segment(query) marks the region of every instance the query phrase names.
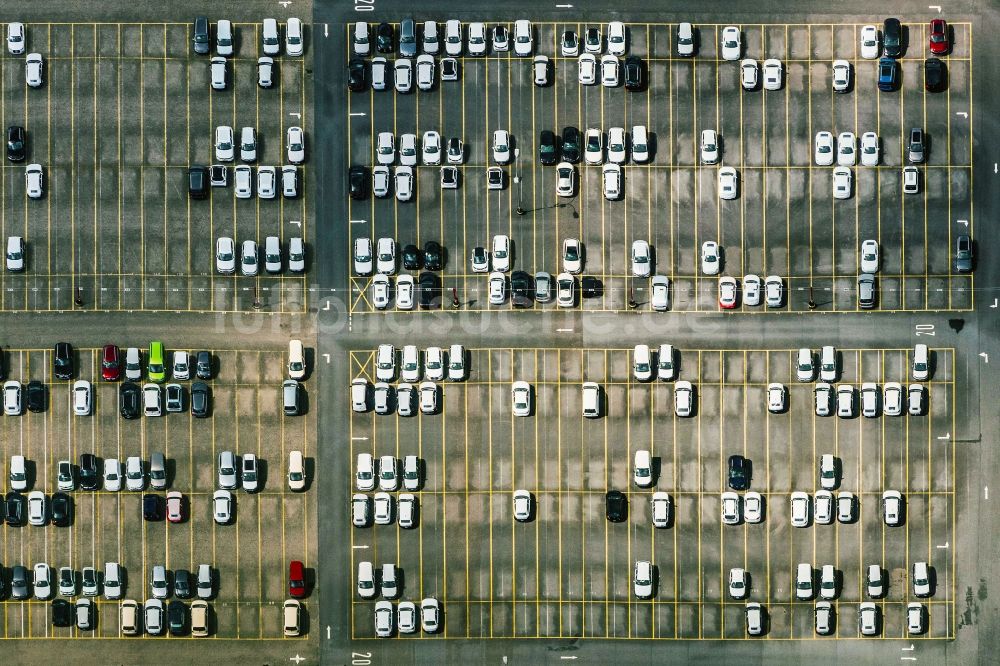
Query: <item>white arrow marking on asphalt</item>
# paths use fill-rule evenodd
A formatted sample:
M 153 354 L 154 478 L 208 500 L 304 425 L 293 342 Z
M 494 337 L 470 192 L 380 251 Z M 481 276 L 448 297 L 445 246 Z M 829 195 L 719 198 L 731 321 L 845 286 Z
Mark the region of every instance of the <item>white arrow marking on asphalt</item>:
M 297 118 L 301 118 L 301 113 L 299 112 L 289 112 L 289 115 L 293 116 Z
M 352 224 L 361 224 L 366 223 L 366 220 L 361 220 L 363 219 L 355 220 L 354 219 L 350 220 L 351 225 Z
M 950 432 L 942 436 L 937 437 L 938 440 L 946 440 L 950 438 Z
M 294 657 L 290 657 L 288 660 L 293 661 L 297 664 L 301 664 L 300 663 L 305 660 L 305 658 L 300 656 L 297 653 Z
M 968 113 L 959 111 L 960 112 L 956 112 L 956 115 L 958 115 L 962 116 L 967 119 L 968 117 Z
M 982 352 L 978 355 L 982 357 L 983 357 L 985 363 L 987 363 L 989 362 L 988 358 L 989 358 L 987 353 L 983 352 Z
M 324 23 L 324 37 L 328 37 L 328 24 Z
M 950 544 L 946 541 L 947 542 L 943 545 L 937 545 L 936 548 L 941 549 L 946 549 L 948 548 Z
M 941 6 L 938 6 L 932 5 L 927 7 L 930 9 L 935 10 L 939 13 L 941 13 Z
M 363 112 L 352 112 L 348 115 L 353 116 L 364 116 L 367 114 Z
M 354 545 L 353 548 L 356 549 L 367 549 L 370 547 L 367 545 Z
M 913 651 L 915 648 L 913 644 L 909 644 L 911 645 L 908 647 L 900 648 L 904 651 Z

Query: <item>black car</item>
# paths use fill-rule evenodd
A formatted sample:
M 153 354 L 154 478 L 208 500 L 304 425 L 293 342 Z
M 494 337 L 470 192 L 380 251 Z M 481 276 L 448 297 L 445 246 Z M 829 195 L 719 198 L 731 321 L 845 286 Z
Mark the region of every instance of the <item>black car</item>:
M 158 521 L 162 519 L 162 511 L 160 497 L 154 494 L 145 494 L 143 497 L 143 518 L 147 521 Z
M 55 599 L 51 602 L 52 616 L 52 624 L 56 627 L 69 627 L 74 625 L 74 618 L 73 607 L 71 603 L 64 599 Z
M 437 275 L 431 272 L 424 272 L 420 274 L 418 284 L 419 301 L 421 309 L 438 309 L 441 305 L 441 285 L 440 280 Z
M 584 276 L 581 280 L 581 293 L 584 298 L 600 297 L 602 290 L 602 284 L 600 280 L 593 276 Z
M 972 271 L 973 253 L 973 247 L 970 235 L 959 235 L 956 239 L 956 244 L 954 262 L 954 271 L 958 273 L 968 273 Z
M 189 196 L 193 199 L 203 199 L 207 198 L 209 190 L 209 176 L 207 167 L 199 165 L 195 165 L 188 168 L 188 182 Z
M 6 494 L 4 502 L 5 506 L 5 520 L 8 525 L 15 526 L 19 526 L 23 524 L 26 498 L 25 496 L 15 491 L 11 491 Z
M 605 494 L 606 504 L 606 516 L 608 521 L 613 522 L 623 522 L 627 517 L 628 502 L 626 496 L 621 492 L 617 490 L 610 490 Z
M 895 18 L 888 18 L 884 20 L 883 29 L 883 54 L 888 57 L 897 58 L 902 55 L 902 28 L 899 20 Z
M 731 455 L 728 460 L 728 483 L 729 487 L 735 490 L 745 490 L 749 487 L 751 472 L 751 462 L 741 455 Z
M 61 379 L 68 380 L 73 378 L 74 371 L 72 353 L 72 346 L 68 343 L 60 342 L 55 345 L 54 354 L 54 373 L 56 378 Z
M 99 490 L 101 481 L 98 469 L 98 462 L 96 456 L 90 453 L 81 454 L 80 460 L 79 477 L 80 487 L 85 490 Z
M 192 415 L 197 418 L 204 418 L 208 416 L 209 412 L 209 388 L 204 382 L 196 382 L 192 384 L 190 392 L 191 408 Z
M 183 601 L 173 600 L 168 605 L 167 615 L 169 627 L 170 635 L 181 635 L 185 633 L 187 621 L 187 606 Z
M 634 56 L 628 56 L 624 62 L 624 83 L 626 90 L 633 91 L 641 91 L 644 87 L 644 66 L 641 58 Z
M 512 305 L 517 308 L 524 308 L 533 306 L 533 293 L 534 279 L 529 273 L 522 271 L 514 271 L 511 276 L 510 285 Z
M 937 58 L 929 58 L 925 60 L 924 69 L 925 89 L 930 92 L 940 92 L 945 89 L 947 81 L 947 71 L 944 62 Z
M 29 411 L 38 413 L 42 412 L 46 409 L 47 397 L 47 390 L 45 385 L 41 381 L 34 380 L 27 383 L 26 392 L 27 406 Z
M 425 270 L 434 271 L 438 271 L 442 269 L 443 263 L 443 250 L 441 245 L 435 241 L 427 241 L 424 246 L 424 258 L 423 262 Z
M 379 24 L 376 30 L 376 48 L 379 53 L 393 53 L 394 49 L 394 35 L 393 26 L 388 23 L 384 22 Z
M 360 58 L 352 58 L 349 62 L 348 68 L 349 72 L 348 87 L 351 92 L 362 92 L 367 88 L 366 81 L 366 61 Z
M 362 200 L 367 197 L 368 181 L 368 171 L 364 166 L 358 165 L 350 166 L 349 173 L 349 193 L 351 198 L 355 200 Z
M 72 521 L 72 498 L 66 494 L 61 492 L 57 492 L 52 495 L 50 504 L 51 512 L 51 518 L 54 525 L 61 527 L 68 527 Z
M 119 399 L 121 416 L 126 419 L 135 419 L 139 417 L 141 405 L 141 389 L 136 383 L 126 382 L 120 386 L 120 392 Z
M 212 363 L 211 354 L 207 351 L 198 351 L 196 359 L 196 375 L 198 379 L 203 379 L 207 380 L 212 378 Z
M 179 598 L 184 599 L 191 598 L 193 592 L 191 584 L 191 576 L 189 571 L 185 569 L 176 569 L 174 572 L 174 595 Z
M 23 600 L 31 597 L 31 593 L 29 586 L 29 576 L 31 576 L 27 568 L 21 565 L 16 565 L 11 568 L 11 598 L 17 600 Z
M 402 249 L 401 256 L 404 269 L 409 270 L 419 270 L 421 265 L 421 254 L 419 248 L 413 244 L 408 244 Z
M 25 134 L 24 128 L 20 126 L 10 126 L 7 130 L 7 160 L 16 162 L 24 160 L 26 155 Z
M 580 131 L 571 125 L 568 127 L 564 127 L 562 133 L 562 159 L 571 164 L 575 164 L 580 161 Z
M 557 163 L 558 159 L 558 148 L 556 144 L 556 138 L 554 132 L 547 130 L 540 131 L 539 144 L 539 160 L 542 165 L 553 165 Z

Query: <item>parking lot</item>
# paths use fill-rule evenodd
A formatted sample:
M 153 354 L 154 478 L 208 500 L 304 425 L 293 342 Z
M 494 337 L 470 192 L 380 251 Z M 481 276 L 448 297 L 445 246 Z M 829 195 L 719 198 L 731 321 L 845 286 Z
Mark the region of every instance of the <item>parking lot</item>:
M 782 276 L 787 294 L 778 312 L 821 311 L 857 312 L 858 249 L 865 238 L 879 241 L 878 311 L 967 311 L 973 308 L 973 276 L 953 271 L 955 237 L 967 233 L 975 237 L 972 210 L 972 24 L 952 21 L 953 51 L 945 58 L 949 82 L 944 93 L 925 92 L 922 72 L 928 26 L 923 22 L 904 23 L 911 46 L 901 60 L 901 88 L 893 93 L 876 90 L 878 61 L 860 58 L 858 37 L 862 22 L 742 24 L 743 58 L 780 58 L 785 73 L 781 91 L 741 90 L 738 63 L 720 60 L 720 34 L 725 24 L 698 23 L 700 45 L 696 58 L 675 56 L 674 24 L 628 22 L 628 55 L 640 55 L 646 64 L 649 84 L 643 92 L 578 84 L 576 59 L 558 56 L 560 35 L 568 28 L 582 35 L 588 24 L 534 21 L 534 52 L 550 57 L 552 86 L 534 87 L 529 59 L 506 53 L 460 58 L 460 81 L 436 83 L 433 90 L 402 95 L 389 90 L 352 93 L 343 119 L 349 138 L 347 164 L 372 166 L 376 134 L 439 131 L 443 141 L 458 136 L 465 142 L 466 158 L 458 190 L 441 190 L 436 167 L 417 166 L 414 201 L 372 198 L 349 202 L 350 237 L 393 237 L 398 247 L 438 240 L 449 252 L 441 277 L 446 302 L 454 294 L 467 311 L 511 307 L 488 305 L 486 276 L 472 274 L 468 262 L 473 247 L 487 247 L 494 234 L 509 234 L 514 244 L 513 270 L 561 272 L 561 243 L 567 237 L 582 239 L 587 254 L 582 274 L 599 279 L 598 294 L 577 304 L 585 310 L 625 311 L 631 299 L 639 309 L 650 309 L 647 279 L 631 278 L 629 249 L 633 240 L 648 240 L 654 251 L 654 272 L 670 277 L 673 311 L 717 311 L 718 279 L 698 269 L 701 243 L 714 240 L 723 248 L 722 275 Z M 559 134 L 567 125 L 603 130 L 644 124 L 654 138 L 651 163 L 624 166 L 624 198 L 607 202 L 602 195 L 600 167 L 578 164 L 577 196 L 557 198 L 555 169 L 538 165 L 538 136 L 545 129 Z M 820 131 L 877 132 L 881 142 L 880 167 L 853 166 L 853 195 L 845 201 L 832 198 L 832 168 L 813 165 L 813 137 Z M 717 166 L 701 165 L 697 143 L 702 129 L 716 129 L 721 137 L 721 164 L 738 169 L 737 199 L 722 202 L 717 195 Z M 906 135 L 913 126 L 924 127 L 930 148 L 918 195 L 901 192 Z M 517 155 L 505 170 L 506 189 L 488 192 L 485 182 L 493 130 L 509 129 Z M 351 312 L 371 312 L 370 278 L 351 274 Z M 848 59 L 855 79 L 848 94 L 832 92 L 832 60 Z M 762 313 L 766 307 L 740 304 L 736 310 Z
M 305 74 L 310 53 L 302 57 L 277 56 L 274 87 L 265 90 L 256 86 L 261 23 L 235 23 L 236 56 L 228 58 L 229 88 L 211 90 L 209 57 L 192 54 L 192 26 L 187 16 L 174 23 L 26 23 L 27 52 L 39 52 L 44 58 L 44 83 L 39 89 L 25 86 L 24 57 L 0 53 L 0 124 L 24 126 L 27 134 L 27 156 L 23 163 L 5 162 L 0 187 L 0 236 L 23 236 L 26 243 L 26 272 L 0 274 L 0 311 L 104 310 L 229 311 L 250 309 L 256 301 L 265 312 L 304 312 L 312 245 L 311 212 L 305 195 L 312 183 L 308 161 L 311 93 Z M 208 200 L 191 200 L 188 195 L 187 168 L 214 163 L 214 132 L 217 125 L 255 126 L 258 136 L 258 164 L 281 166 L 285 161 L 285 130 L 294 124 L 306 129 L 307 159 L 299 171 L 299 199 L 235 199 L 231 163 L 227 188 L 213 188 Z M 290 237 L 303 236 L 307 249 L 307 273 L 294 275 L 286 271 L 280 275 L 224 276 L 215 272 L 215 239 L 220 236 L 262 242 L 272 234 L 280 237 L 286 254 Z M 24 171 L 27 163 L 41 164 L 46 186 L 41 200 L 25 196 Z
M 218 638 L 273 639 L 282 637 L 281 603 L 287 598 L 289 560 L 302 560 L 313 583 L 317 557 L 315 492 L 290 492 L 286 478 L 289 450 L 302 450 L 311 480 L 315 454 L 315 412 L 299 417 L 284 417 L 281 407 L 281 382 L 286 376 L 284 350 L 215 349 L 210 418 L 194 418 L 189 410 L 127 421 L 118 415 L 118 383 L 100 381 L 100 349 L 77 348 L 77 376 L 93 381 L 95 400 L 92 416 L 74 416 L 70 400 L 71 382 L 52 379 L 52 350 L 7 348 L 8 378 L 43 381 L 49 390 L 48 408 L 45 412 L 0 417 L 1 474 L 7 479 L 12 455 L 23 455 L 28 461 L 29 490 L 56 492 L 57 461 L 67 459 L 78 465 L 82 453 L 94 453 L 99 459 L 141 456 L 148 471 L 152 452 L 165 453 L 168 490 L 180 490 L 184 497 L 184 521 L 177 523 L 144 521 L 141 492 L 72 491 L 73 517 L 70 527 L 5 526 L 2 536 L 2 560 L 8 584 L 11 566 L 48 562 L 55 578 L 58 567 L 103 569 L 104 562 L 119 562 L 128 574 L 122 597 L 142 602 L 152 596 L 149 583 L 153 565 L 163 564 L 170 572 L 183 568 L 195 573 L 199 564 L 211 564 L 216 582 L 209 612 L 210 635 Z M 95 632 L 53 627 L 49 601 L 14 601 L 8 597 L 0 605 L 0 624 L 4 638 L 119 637 L 119 602 L 96 597 L 99 611 Z M 212 494 L 216 487 L 217 455 L 224 450 L 259 456 L 261 485 L 257 494 L 234 490 L 234 515 L 229 525 L 217 525 L 212 516 Z M 306 619 L 319 602 L 315 589 L 303 602 Z M 180 381 L 189 390 L 192 382 Z M 147 488 L 146 493 L 165 494 Z
M 679 378 L 695 384 L 694 416 L 682 419 L 673 414 L 673 382 L 639 383 L 632 378 L 632 349 L 497 348 L 469 350 L 467 382 L 442 382 L 441 413 L 408 417 L 352 412 L 350 457 L 337 457 L 352 469 L 357 453 L 421 457 L 424 469 L 416 530 L 381 525 L 351 529 L 352 573 L 360 560 L 395 563 L 404 571 L 401 601 L 437 597 L 443 608 L 442 638 L 520 638 L 589 637 L 683 639 L 745 638 L 744 602 L 730 599 L 726 590 L 728 569 L 743 566 L 752 579 L 749 599 L 766 607 L 769 638 L 813 639 L 814 601 L 795 601 L 795 566 L 832 564 L 841 575 L 834 633 L 839 638 L 858 638 L 857 604 L 866 600 L 864 575 L 868 564 L 879 563 L 889 579 L 887 595 L 877 602 L 883 619 L 880 636 L 912 639 L 955 638 L 956 596 L 952 550 L 955 535 L 955 358 L 953 348 L 934 349 L 925 412 L 923 416 L 819 417 L 814 414 L 813 384 L 795 381 L 795 349 L 757 350 L 678 349 Z M 858 502 L 853 522 L 795 528 L 790 525 L 789 496 L 794 490 L 813 494 L 819 487 L 817 461 L 826 452 L 841 459 L 840 491 L 854 492 Z M 896 381 L 909 385 L 911 349 L 841 349 L 838 385 Z M 738 452 L 753 462 L 751 488 L 764 496 L 764 521 L 759 524 L 722 525 L 719 494 L 726 488 L 727 457 Z M 909 570 L 915 561 L 928 561 L 937 575 L 933 595 L 925 600 L 929 630 L 920 637 L 906 634 L 905 606 L 914 599 Z M 654 599 L 641 601 L 632 594 L 632 566 L 636 560 L 650 560 L 659 570 Z M 352 593 L 352 639 L 374 637 L 373 603 Z M 905 499 L 905 526 L 887 528 L 882 519 L 881 498 L 885 489 L 901 490 Z M 604 395 L 601 419 L 582 417 L 580 395 L 582 381 L 600 382 Z M 632 459 L 637 449 L 648 449 L 653 457 L 654 486 L 642 490 L 632 483 Z M 511 382 L 530 381 L 535 395 L 532 415 L 523 419 L 511 413 Z M 652 491 L 669 492 L 674 516 L 665 530 L 651 526 L 649 501 Z M 619 525 L 605 520 L 604 493 L 611 488 L 627 493 L 628 519 Z M 360 376 L 375 382 L 372 350 L 354 350 L 343 385 Z M 529 489 L 535 504 L 530 522 L 518 523 L 512 517 L 512 490 Z M 775 414 L 767 411 L 766 385 L 781 381 L 788 390 L 788 411 Z

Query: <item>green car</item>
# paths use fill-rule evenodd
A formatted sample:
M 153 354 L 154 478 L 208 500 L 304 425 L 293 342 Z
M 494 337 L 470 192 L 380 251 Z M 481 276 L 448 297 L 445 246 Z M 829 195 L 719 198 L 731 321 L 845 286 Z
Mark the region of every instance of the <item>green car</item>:
M 151 341 L 149 348 L 147 368 L 149 382 L 154 382 L 161 383 L 165 381 L 166 375 L 164 361 L 164 350 L 162 342 L 156 341 Z

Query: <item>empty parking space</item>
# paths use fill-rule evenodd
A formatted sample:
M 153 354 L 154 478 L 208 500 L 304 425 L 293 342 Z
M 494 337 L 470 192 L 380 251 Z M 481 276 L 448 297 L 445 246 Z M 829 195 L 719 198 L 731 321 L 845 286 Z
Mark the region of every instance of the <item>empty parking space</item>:
M 883 618 L 880 636 L 907 638 L 905 604 L 920 600 L 928 611 L 928 638 L 954 638 L 956 621 L 953 547 L 955 511 L 955 360 L 952 348 L 934 349 L 923 415 L 861 417 L 861 383 L 900 383 L 908 389 L 913 349 L 840 349 L 836 387 L 854 387 L 855 417 L 816 416 L 813 382 L 796 382 L 795 350 L 679 349 L 677 378 L 693 383 L 695 399 L 692 417 L 675 416 L 675 381 L 636 381 L 631 349 L 479 348 L 469 350 L 467 381 L 439 382 L 440 413 L 407 416 L 352 412 L 349 426 L 351 491 L 357 454 L 419 457 L 424 465 L 417 524 L 410 530 L 394 524 L 351 528 L 352 576 L 359 561 L 397 564 L 405 574 L 400 600 L 440 599 L 444 618 L 439 636 L 454 638 L 606 637 L 613 638 L 747 638 L 743 616 L 746 601 L 760 602 L 767 611 L 770 638 L 814 639 L 814 599 L 796 601 L 795 574 L 798 563 L 811 564 L 817 583 L 822 565 L 834 565 L 838 577 L 835 636 L 858 638 L 857 604 L 869 600 L 864 581 L 869 564 L 879 564 L 888 580 L 886 596 L 876 601 Z M 818 460 L 829 452 L 840 462 L 839 491 L 855 495 L 853 520 L 798 528 L 791 525 L 790 494 L 802 490 L 812 499 L 820 487 Z M 761 523 L 722 524 L 720 496 L 727 488 L 728 458 L 736 453 L 751 461 L 750 490 L 761 494 L 764 508 Z M 373 600 L 359 598 L 352 588 L 351 634 L 354 639 L 374 637 Z M 644 560 L 655 565 L 656 583 L 652 600 L 633 595 L 633 565 Z M 932 597 L 916 599 L 909 568 L 918 561 L 929 562 L 936 575 Z M 894 528 L 884 524 L 881 502 L 885 490 L 898 490 L 904 498 L 904 524 Z M 656 490 L 670 493 L 673 516 L 665 529 L 652 526 L 650 498 Z M 373 351 L 352 350 L 348 382 L 361 377 L 376 382 Z M 529 381 L 534 399 L 530 417 L 512 415 L 512 382 Z M 605 492 L 620 489 L 628 498 L 627 520 L 616 524 L 605 519 Z M 582 416 L 581 384 L 596 381 L 602 388 L 601 418 Z M 633 456 L 641 449 L 651 453 L 654 485 L 643 489 L 633 483 Z M 739 566 L 751 576 L 748 600 L 734 600 L 727 593 L 728 571 Z M 531 520 L 519 522 L 513 518 L 512 492 L 524 488 L 532 494 Z M 767 411 L 768 384 L 783 383 L 788 407 L 781 414 Z
M 12 566 L 47 562 L 52 568 L 71 567 L 79 573 L 90 565 L 103 572 L 104 562 L 119 562 L 127 574 L 122 596 L 142 602 L 152 596 L 149 582 L 154 565 L 164 565 L 170 573 L 183 568 L 194 574 L 202 563 L 214 569 L 215 584 L 209 617 L 210 635 L 221 638 L 272 639 L 282 637 L 281 603 L 288 597 L 288 561 L 301 560 L 309 573 L 317 566 L 315 494 L 290 492 L 286 478 L 289 451 L 302 450 L 310 473 L 315 452 L 315 416 L 285 417 L 281 407 L 281 381 L 286 377 L 284 351 L 211 349 L 216 372 L 210 381 L 211 417 L 194 419 L 189 407 L 191 381 L 179 381 L 186 394 L 184 412 L 129 420 L 119 417 L 118 382 L 100 382 L 101 349 L 76 349 L 77 377 L 93 381 L 94 405 L 92 416 L 74 416 L 71 400 L 71 382 L 52 379 L 52 350 L 6 348 L 8 379 L 44 382 L 48 395 L 47 410 L 0 417 L 0 448 L 5 479 L 14 454 L 28 459 L 28 491 L 39 490 L 50 496 L 57 490 L 57 462 L 67 459 L 79 466 L 82 453 L 94 453 L 99 461 L 141 456 L 148 476 L 151 457 L 156 451 L 165 455 L 167 490 L 137 492 L 77 489 L 70 493 L 73 507 L 71 526 L 5 526 L 0 554 L 8 582 Z M 95 632 L 52 626 L 49 601 L 15 601 L 8 596 L 0 606 L 0 624 L 5 638 L 120 637 L 119 602 L 95 597 L 99 612 Z M 226 449 L 240 456 L 253 452 L 259 459 L 260 489 L 256 494 L 234 489 L 232 522 L 224 526 L 213 521 L 212 494 L 217 488 L 217 455 Z M 143 494 L 163 496 L 169 490 L 183 493 L 183 522 L 144 521 Z M 303 602 L 307 610 L 319 604 L 315 591 Z
M 0 309 L 10 311 L 87 310 L 234 311 L 257 306 L 269 312 L 302 312 L 306 306 L 306 276 L 288 272 L 289 239 L 301 236 L 311 249 L 311 211 L 303 195 L 312 181 L 307 163 L 298 169 L 299 198 L 262 198 L 237 199 L 234 195 L 234 164 L 228 163 L 228 187 L 212 187 L 207 200 L 191 200 L 188 194 L 188 167 L 213 164 L 215 126 L 243 127 L 257 128 L 257 164 L 280 167 L 286 163 L 285 132 L 291 126 L 304 126 L 309 140 L 311 94 L 306 83 L 306 59 L 277 55 L 273 87 L 264 90 L 256 84 L 261 23 L 236 23 L 236 53 L 227 59 L 228 87 L 224 91 L 211 89 L 209 57 L 192 54 L 192 24 L 179 23 L 27 23 L 27 50 L 43 55 L 45 81 L 39 89 L 25 86 L 24 57 L 0 53 L 0 122 L 26 128 L 26 161 L 5 163 L 0 188 L 0 236 L 23 236 L 27 248 L 24 273 L 0 273 Z M 222 236 L 262 244 L 268 235 L 281 238 L 284 272 L 272 276 L 261 269 L 256 277 L 217 274 L 215 240 Z M 25 164 L 41 164 L 45 189 L 41 199 L 29 199 L 25 192 Z
M 972 211 L 972 24 L 954 22 L 947 88 L 938 94 L 924 91 L 923 68 L 928 27 L 922 23 L 906 24 L 910 47 L 899 61 L 901 86 L 894 92 L 877 91 L 878 61 L 862 59 L 858 39 L 862 24 L 742 24 L 743 58 L 782 60 L 781 90 L 742 90 L 739 63 L 722 60 L 719 45 L 723 24 L 700 24 L 698 54 L 691 59 L 676 55 L 675 24 L 629 23 L 628 54 L 643 58 L 649 83 L 641 92 L 578 84 L 578 58 L 558 55 L 563 30 L 585 31 L 587 24 L 534 22 L 534 52 L 550 57 L 551 86 L 534 86 L 530 61 L 510 52 L 459 58 L 460 80 L 437 82 L 430 92 L 394 93 L 390 66 L 388 90 L 350 93 L 347 114 L 349 165 L 375 165 L 375 136 L 390 131 L 398 144 L 401 135 L 437 131 L 444 142 L 456 136 L 465 142 L 460 188 L 440 189 L 438 166 L 416 166 L 413 201 L 374 197 L 349 203 L 350 237 L 395 238 L 398 248 L 438 241 L 448 250 L 441 277 L 445 303 L 455 297 L 468 311 L 512 307 L 509 296 L 502 305 L 489 305 L 487 276 L 472 272 L 469 260 L 474 246 L 489 249 L 493 235 L 508 234 L 513 242 L 512 271 L 561 273 L 563 238 L 579 238 L 586 248 L 582 275 L 598 279 L 596 293 L 577 302 L 584 310 L 650 309 L 649 279 L 632 277 L 629 251 L 634 240 L 647 240 L 653 248 L 653 272 L 670 278 L 673 311 L 716 311 L 719 307 L 719 278 L 702 273 L 699 251 L 706 240 L 720 243 L 723 276 L 780 276 L 786 290 L 781 304 L 768 312 L 825 311 L 858 311 L 859 248 L 863 240 L 876 239 L 880 248 L 876 308 L 883 311 L 972 310 L 973 277 L 953 269 L 955 237 L 975 232 Z M 615 202 L 604 199 L 600 166 L 577 164 L 576 196 L 557 197 L 555 168 L 539 165 L 539 135 L 546 129 L 559 135 L 566 126 L 599 129 L 606 144 L 610 128 L 644 125 L 653 138 L 650 163 L 624 165 L 624 196 Z M 853 186 L 848 200 L 834 199 L 832 167 L 815 165 L 812 142 L 819 131 L 878 134 L 880 146 L 879 166 L 851 166 Z M 920 192 L 903 195 L 901 178 L 910 128 L 923 127 L 927 137 L 927 160 L 919 166 Z M 490 136 L 499 128 L 511 132 L 513 156 L 504 169 L 504 190 L 487 190 L 486 169 L 493 165 Z M 371 277 L 351 273 L 351 311 L 373 312 Z M 699 139 L 705 128 L 719 132 L 720 165 L 707 165 L 700 160 Z M 739 194 L 731 201 L 718 196 L 718 166 L 736 168 Z M 844 58 L 851 66 L 852 85 L 845 95 L 832 91 L 832 63 Z M 762 313 L 766 306 L 745 305 L 739 298 L 737 310 Z

